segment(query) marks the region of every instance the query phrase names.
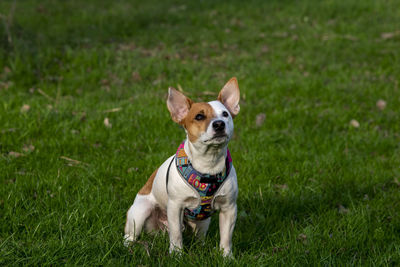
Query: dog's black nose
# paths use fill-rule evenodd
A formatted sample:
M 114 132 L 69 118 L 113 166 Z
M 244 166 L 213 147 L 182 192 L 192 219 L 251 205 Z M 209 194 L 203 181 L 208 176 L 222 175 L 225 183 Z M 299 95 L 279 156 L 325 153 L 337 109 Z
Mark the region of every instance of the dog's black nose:
M 225 128 L 225 122 L 221 120 L 216 120 L 218 121 L 214 121 L 212 125 L 214 130 L 217 132 L 220 132 L 224 130 Z

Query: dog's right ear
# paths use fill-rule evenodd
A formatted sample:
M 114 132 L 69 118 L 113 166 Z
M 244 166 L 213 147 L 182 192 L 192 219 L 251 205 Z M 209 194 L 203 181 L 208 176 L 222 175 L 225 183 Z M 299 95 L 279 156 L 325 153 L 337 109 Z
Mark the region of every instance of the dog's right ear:
M 169 86 L 168 93 L 167 106 L 173 120 L 178 123 L 181 124 L 184 118 L 186 117 L 193 102 L 192 100 L 188 98 L 180 92 L 175 89 Z

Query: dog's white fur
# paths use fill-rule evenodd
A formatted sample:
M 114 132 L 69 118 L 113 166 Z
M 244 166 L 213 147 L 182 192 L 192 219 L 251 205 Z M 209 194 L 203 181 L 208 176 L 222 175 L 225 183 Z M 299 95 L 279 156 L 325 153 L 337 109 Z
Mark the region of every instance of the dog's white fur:
M 200 205 L 200 195 L 181 178 L 173 162 L 169 171 L 168 192 L 166 186 L 167 169 L 173 157 L 172 155 L 158 168 L 149 194 L 137 194 L 133 204 L 128 211 L 125 229 L 125 237 L 126 244 L 137 239 L 143 228 L 150 232 L 161 228 L 169 230 L 170 244 L 170 252 L 182 250 L 183 212 L 184 208 L 194 209 Z M 184 148 L 193 167 L 201 173 L 215 174 L 223 171 L 227 152 L 227 145 L 233 134 L 233 117 L 239 112 L 239 90 L 236 78 L 232 78 L 220 92 L 219 101 L 208 102 L 213 111 L 213 117 L 207 120 L 208 125 L 204 125 L 206 130 L 200 133 L 195 141 L 191 142 L 189 136 L 185 142 Z M 231 255 L 233 229 L 235 225 L 237 210 L 236 201 L 238 193 L 236 170 L 233 165 L 229 175 L 214 196 L 212 203 L 212 208 L 219 211 L 220 247 L 225 257 Z M 188 115 L 192 101 L 176 90 L 170 89 L 167 105 L 173 119 L 177 122 L 181 122 Z M 211 219 L 211 217 L 201 221 L 184 220 L 199 237 L 204 237 L 207 232 Z M 212 125 L 215 120 L 222 120 L 225 124 L 225 137 L 215 137 L 216 133 Z M 189 130 L 185 128 L 187 135 Z M 225 117 L 227 111 L 229 116 Z

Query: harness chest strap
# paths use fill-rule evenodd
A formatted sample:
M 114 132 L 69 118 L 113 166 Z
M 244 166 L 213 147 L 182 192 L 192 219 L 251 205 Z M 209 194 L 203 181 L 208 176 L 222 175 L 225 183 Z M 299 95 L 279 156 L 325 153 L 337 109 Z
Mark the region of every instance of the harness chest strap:
M 178 148 L 175 156 L 171 160 L 168 167 L 166 178 L 167 194 L 168 192 L 168 184 L 170 168 L 174 159 L 177 170 L 183 180 L 200 195 L 200 205 L 194 209 L 185 208 L 184 213 L 185 217 L 192 220 L 203 220 L 211 216 L 214 212 L 211 205 L 214 195 L 229 175 L 232 165 L 232 159 L 229 150 L 227 150 L 227 156 L 225 162 L 225 167 L 222 172 L 214 175 L 203 174 L 194 169 L 188 158 L 188 157 L 184 149 L 184 141 Z

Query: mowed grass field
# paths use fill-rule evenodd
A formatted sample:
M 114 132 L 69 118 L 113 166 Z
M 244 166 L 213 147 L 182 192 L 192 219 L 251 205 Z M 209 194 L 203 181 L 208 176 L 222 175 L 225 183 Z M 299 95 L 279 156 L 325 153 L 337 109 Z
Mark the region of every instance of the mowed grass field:
M 1 24 L 0 33 L 0 265 L 187 266 L 237 266 L 380 265 L 395 266 L 400 264 L 400 92 L 400 2 L 395 0 L 301 1 L 46 1 L 16 1 L 0 1 Z M 190 233 L 185 233 L 185 250 L 181 258 L 168 255 L 168 235 L 142 235 L 139 243 L 127 250 L 122 241 L 126 213 L 138 191 L 156 167 L 174 152 L 185 137 L 184 131 L 170 119 L 165 102 L 168 85 L 178 88 L 197 101 L 213 101 L 225 82 L 233 76 L 237 76 L 241 92 L 241 112 L 235 120 L 235 135 L 229 146 L 239 177 L 238 215 L 233 241 L 233 261 L 224 260 L 217 249 L 219 242 L 218 219 L 215 215 L 204 245 L 195 240 Z

